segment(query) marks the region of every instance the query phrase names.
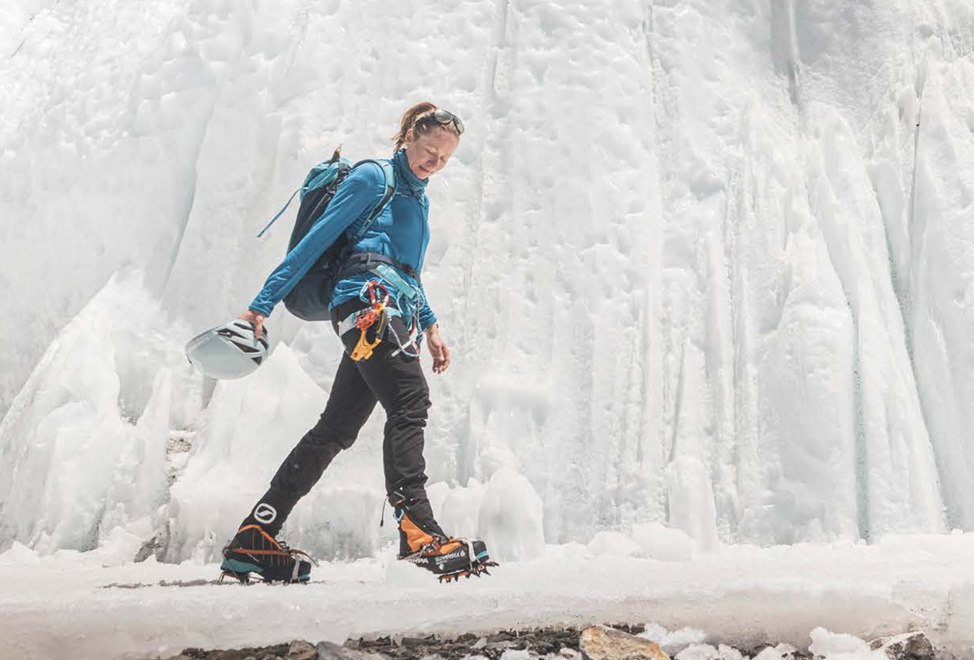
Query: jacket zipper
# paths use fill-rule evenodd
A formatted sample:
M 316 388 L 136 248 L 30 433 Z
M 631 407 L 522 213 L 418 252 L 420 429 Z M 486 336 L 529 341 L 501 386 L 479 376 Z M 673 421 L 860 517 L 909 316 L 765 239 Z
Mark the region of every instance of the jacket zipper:
M 416 271 L 418 275 L 419 273 L 423 248 L 426 238 L 426 234 L 428 223 L 428 216 L 423 208 L 421 201 L 417 200 L 420 204 L 421 209 L 422 227 L 422 236 L 417 256 L 416 265 L 417 263 Z

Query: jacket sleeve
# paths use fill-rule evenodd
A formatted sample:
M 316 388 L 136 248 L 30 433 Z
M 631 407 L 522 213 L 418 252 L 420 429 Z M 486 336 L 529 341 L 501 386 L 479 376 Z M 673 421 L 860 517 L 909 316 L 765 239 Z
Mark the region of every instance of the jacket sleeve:
M 437 322 L 437 318 L 429 305 L 425 291 L 420 284 L 420 289 L 423 299 L 423 304 L 418 313 L 418 318 L 421 332 L 434 325 Z
M 330 202 L 323 216 L 268 277 L 262 289 L 249 306 L 251 310 L 270 316 L 274 306 L 282 300 L 320 257 L 350 225 L 366 213 L 371 211 L 381 200 L 385 192 L 385 179 L 381 167 L 374 163 L 366 163 L 356 168 L 347 176 Z

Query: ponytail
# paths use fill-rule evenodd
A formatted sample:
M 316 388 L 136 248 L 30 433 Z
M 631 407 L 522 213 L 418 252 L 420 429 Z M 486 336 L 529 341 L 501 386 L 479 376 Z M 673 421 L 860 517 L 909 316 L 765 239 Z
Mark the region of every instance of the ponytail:
M 391 138 L 395 144 L 395 151 L 398 152 L 404 145 L 408 131 L 413 128 L 419 120 L 437 110 L 437 106 L 430 102 L 425 101 L 416 104 L 407 110 L 401 117 L 399 132 Z

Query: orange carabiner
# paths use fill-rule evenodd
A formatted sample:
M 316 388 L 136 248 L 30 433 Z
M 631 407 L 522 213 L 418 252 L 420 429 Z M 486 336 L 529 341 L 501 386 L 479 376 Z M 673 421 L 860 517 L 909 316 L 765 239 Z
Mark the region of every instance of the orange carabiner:
M 350 357 L 353 361 L 367 360 L 372 356 L 374 349 L 382 342 L 381 337 L 385 328 L 386 318 L 386 308 L 389 298 L 389 293 L 383 285 L 373 280 L 368 283 L 371 302 L 371 307 L 361 311 L 356 319 L 355 327 L 361 331 L 359 340 Z M 369 342 L 367 338 L 367 330 L 379 320 L 380 325 L 376 332 L 374 341 Z M 381 301 L 376 297 L 375 287 L 381 288 L 385 294 Z
M 351 358 L 354 361 L 368 360 L 371 357 L 375 348 L 381 343 L 381 339 L 377 337 L 372 343 L 368 342 L 366 336 L 366 330 L 363 329 L 359 340 L 355 348 L 352 353 Z

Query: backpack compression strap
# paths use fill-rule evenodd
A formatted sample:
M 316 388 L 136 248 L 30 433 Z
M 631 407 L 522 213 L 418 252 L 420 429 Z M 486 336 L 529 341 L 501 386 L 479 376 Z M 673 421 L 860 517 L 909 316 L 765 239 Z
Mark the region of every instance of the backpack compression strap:
M 264 234 L 278 219 L 286 210 L 295 197 L 303 190 L 303 187 L 295 190 L 282 208 L 267 224 L 257 235 L 256 238 L 261 238 Z

